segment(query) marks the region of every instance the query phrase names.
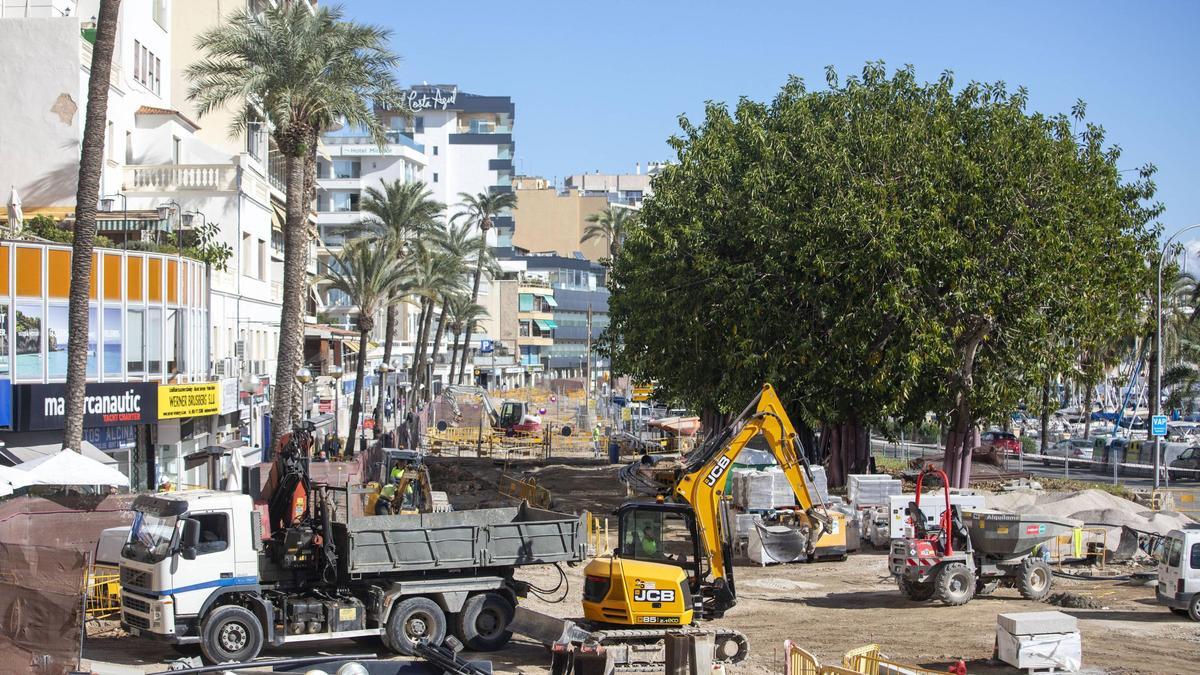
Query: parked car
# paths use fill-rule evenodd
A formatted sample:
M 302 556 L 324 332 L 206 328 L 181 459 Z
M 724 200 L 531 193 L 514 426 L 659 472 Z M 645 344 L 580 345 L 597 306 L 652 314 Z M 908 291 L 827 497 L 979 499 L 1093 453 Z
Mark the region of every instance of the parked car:
M 1021 454 L 1021 444 L 1018 438 L 1012 433 L 1000 431 L 989 431 L 981 434 L 981 446 L 994 448 L 998 451 L 1016 455 Z
M 1095 443 L 1094 439 L 1073 438 L 1059 441 L 1047 447 L 1044 457 L 1059 457 L 1082 460 L 1092 460 Z M 1043 464 L 1050 464 L 1049 459 L 1043 459 Z
M 1171 480 L 1200 480 L 1200 446 L 1194 446 L 1185 450 L 1175 459 L 1169 463 L 1170 472 L 1169 475 Z M 1176 471 L 1176 469 L 1184 469 L 1181 471 Z

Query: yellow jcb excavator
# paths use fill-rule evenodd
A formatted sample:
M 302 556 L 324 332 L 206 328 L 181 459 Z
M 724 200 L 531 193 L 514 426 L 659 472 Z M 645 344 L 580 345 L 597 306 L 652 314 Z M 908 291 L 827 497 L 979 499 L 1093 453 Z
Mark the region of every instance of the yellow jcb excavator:
M 766 383 L 749 406 L 722 432 L 689 454 L 681 467 L 670 499 L 628 502 L 618 509 L 619 533 L 618 547 L 612 554 L 594 559 L 585 569 L 584 616 L 598 628 L 590 637 L 608 650 L 621 652 L 617 662 L 626 667 L 652 666 L 661 655 L 656 639 L 667 629 L 675 631 L 698 620 L 718 618 L 737 603 L 733 572 L 730 527 L 719 508 L 731 465 L 746 444 L 761 434 L 792 488 L 799 505 L 795 520 L 810 555 L 825 532 L 844 532 L 844 516 L 815 504 L 809 488 L 812 478 L 801 443 L 773 387 Z M 715 629 L 714 657 L 717 663 L 736 663 L 746 657 L 747 643 L 743 633 L 727 629 Z

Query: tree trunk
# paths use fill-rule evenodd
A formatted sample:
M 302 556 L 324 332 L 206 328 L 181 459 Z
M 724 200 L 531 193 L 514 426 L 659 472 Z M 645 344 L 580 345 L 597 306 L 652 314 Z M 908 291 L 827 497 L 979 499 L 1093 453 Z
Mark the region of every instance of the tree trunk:
M 390 365 L 392 360 L 393 343 L 395 335 L 397 316 L 395 303 L 389 302 L 386 309 L 385 328 L 385 341 L 383 359 L 383 363 Z M 376 404 L 374 414 L 376 429 L 382 431 L 382 425 L 384 414 L 384 397 L 382 394 Z
M 449 355 L 450 369 L 447 381 L 447 385 L 454 384 L 457 364 L 457 354 L 459 343 L 459 335 L 460 331 L 452 328 L 453 332 L 453 335 L 451 347 Z
M 88 82 L 88 96 L 84 131 L 77 179 L 76 216 L 72 248 L 72 269 L 69 293 L 68 363 L 65 402 L 65 428 L 62 447 L 80 451 L 82 442 L 89 326 L 89 301 L 93 251 L 96 233 L 96 216 L 105 150 L 105 132 L 110 77 L 119 13 L 120 0 L 101 0 L 97 20 L 97 30 Z
M 349 456 L 353 456 L 355 449 L 355 443 L 359 436 L 356 432 L 362 404 L 362 394 L 365 372 L 365 354 L 367 353 L 368 331 L 360 329 L 359 349 L 359 357 L 356 370 L 356 381 L 350 416 L 346 446 Z M 367 448 L 359 447 L 358 452 L 364 452 Z
M 420 400 L 420 387 L 423 377 L 423 370 L 424 360 L 427 353 L 427 345 L 432 316 L 432 301 L 427 298 L 422 298 L 418 324 L 418 334 L 414 352 L 414 358 L 410 378 L 414 400 Z
M 855 420 L 850 421 L 823 425 L 823 435 L 828 453 L 827 457 L 828 467 L 827 478 L 831 487 L 845 486 L 848 475 L 866 473 L 869 467 L 870 445 L 868 428 Z
M 462 345 L 463 352 L 460 359 L 459 372 L 459 383 L 461 383 L 466 371 L 466 364 L 470 349 L 473 330 L 473 325 L 467 324 Z M 472 302 L 478 304 L 479 289 L 482 272 L 483 260 L 484 256 L 481 251 L 477 259 L 477 263 L 473 281 L 472 292 Z M 497 339 L 502 335 L 502 328 L 499 324 L 499 320 L 497 318 Z
M 436 359 L 441 341 L 443 338 L 447 321 L 447 313 L 444 301 L 441 309 L 429 359 L 429 367 L 426 371 L 429 379 L 427 383 L 426 397 L 426 401 L 432 401 L 433 396 L 432 379 L 432 372 L 436 365 Z
M 1094 386 L 1088 385 L 1085 390 L 1084 397 L 1084 427 L 1083 436 L 1085 439 L 1089 437 L 1092 418 L 1091 413 L 1094 391 Z
M 943 461 L 943 466 L 952 487 L 968 487 L 970 479 L 973 444 L 972 433 L 973 421 L 970 414 L 969 394 L 972 388 L 974 360 L 979 346 L 992 327 L 992 321 L 981 318 L 973 333 L 967 337 L 963 345 L 963 355 L 958 378 L 956 400 Z
M 291 428 L 296 412 L 294 405 L 296 384 L 295 376 L 302 364 L 304 295 L 308 288 L 307 267 L 309 241 L 308 236 L 305 172 L 308 162 L 304 156 L 293 156 L 289 154 L 286 158 L 287 177 L 286 184 L 286 212 L 283 291 L 274 396 L 272 411 L 272 435 L 269 455 L 273 456 L 280 437 Z M 359 361 L 366 356 L 362 351 Z
M 1042 407 L 1040 419 L 1040 435 L 1039 444 L 1040 452 L 1043 456 L 1047 454 L 1049 430 L 1050 410 L 1050 399 L 1051 381 L 1048 376 L 1043 384 L 1042 399 Z

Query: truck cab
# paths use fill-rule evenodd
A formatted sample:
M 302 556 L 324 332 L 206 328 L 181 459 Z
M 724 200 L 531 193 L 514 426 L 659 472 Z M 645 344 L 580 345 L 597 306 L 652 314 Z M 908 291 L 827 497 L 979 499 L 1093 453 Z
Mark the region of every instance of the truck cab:
M 250 497 L 242 494 L 207 490 L 139 496 L 133 503 L 134 520 L 120 556 L 122 595 L 121 623 L 130 633 L 174 643 L 198 643 L 198 623 L 206 608 L 224 593 L 259 588 L 258 551 L 261 545 L 261 524 Z
M 1160 543 L 1156 553 L 1159 560 L 1158 580 L 1156 588 L 1156 596 L 1159 602 L 1165 605 L 1175 614 L 1187 617 L 1194 621 L 1200 621 L 1200 525 L 1191 525 L 1181 530 L 1172 530 Z

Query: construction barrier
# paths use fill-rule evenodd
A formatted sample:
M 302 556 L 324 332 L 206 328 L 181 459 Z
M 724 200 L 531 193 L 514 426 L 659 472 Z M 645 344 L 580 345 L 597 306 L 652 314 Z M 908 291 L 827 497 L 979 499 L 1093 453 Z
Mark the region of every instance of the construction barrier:
M 587 539 L 588 555 L 595 557 L 608 553 L 611 549 L 609 537 L 609 523 L 607 518 L 601 518 L 589 512 L 584 513 L 587 526 Z
M 938 675 L 945 675 L 945 671 L 931 670 L 890 660 L 881 654 L 879 645 L 873 644 L 850 650 L 844 655 L 841 666 L 829 665 L 822 665 L 814 655 L 790 640 L 785 640 L 785 675 Z M 951 672 L 958 672 L 951 668 Z
M 1190 488 L 1160 488 L 1151 493 L 1151 508 L 1155 511 L 1171 511 L 1187 515 L 1196 520 L 1200 520 L 1200 489 Z
M 526 501 L 532 506 L 544 509 L 550 509 L 552 502 L 552 495 L 549 490 L 537 484 L 535 479 L 524 479 L 502 473 L 498 481 L 498 491 L 500 495 L 514 499 Z
M 94 621 L 118 618 L 121 607 L 121 589 L 119 568 L 115 566 L 97 564 L 92 566 L 85 572 L 86 601 L 85 610 L 87 619 Z
M 1073 529 L 1072 533 L 1055 537 L 1050 561 L 1058 564 L 1060 568 L 1066 560 L 1084 560 L 1095 557 L 1095 563 L 1102 569 L 1106 564 L 1108 551 L 1107 547 L 1108 529 L 1103 527 L 1081 527 Z

